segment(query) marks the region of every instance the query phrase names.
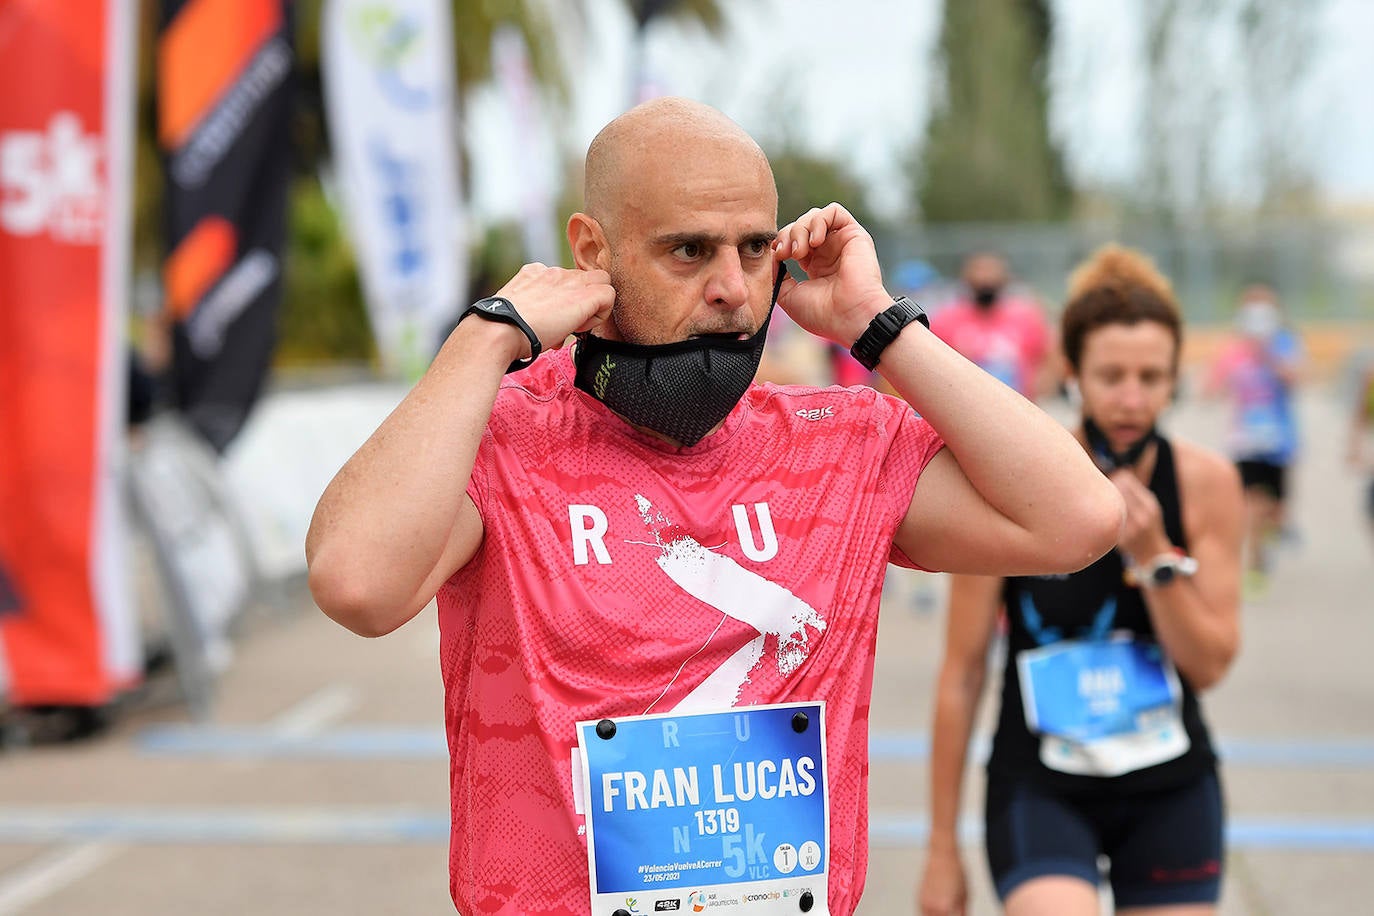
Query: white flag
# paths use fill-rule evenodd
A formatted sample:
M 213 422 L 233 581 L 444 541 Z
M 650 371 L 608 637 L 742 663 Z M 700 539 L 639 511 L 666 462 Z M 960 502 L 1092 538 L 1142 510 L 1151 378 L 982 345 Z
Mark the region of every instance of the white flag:
M 454 118 L 453 28 L 447 0 L 326 0 L 322 21 L 322 76 L 341 197 L 359 261 L 368 310 L 384 367 L 392 373 L 416 378 L 437 350 L 465 295 L 466 269 Z

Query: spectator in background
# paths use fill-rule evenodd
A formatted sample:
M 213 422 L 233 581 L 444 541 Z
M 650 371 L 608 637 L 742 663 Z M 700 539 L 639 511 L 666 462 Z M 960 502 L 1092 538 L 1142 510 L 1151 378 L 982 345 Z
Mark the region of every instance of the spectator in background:
M 1032 299 L 1009 292 L 1010 275 L 1007 263 L 1001 255 L 990 251 L 978 251 L 967 257 L 962 267 L 963 295 L 932 315 L 932 330 L 949 345 L 998 379 L 1032 400 L 1049 390 L 1045 377 L 1046 358 L 1051 345 L 1050 329 L 1040 305 Z
M 1246 591 L 1254 596 L 1266 589 L 1272 545 L 1286 525 L 1289 490 L 1289 470 L 1298 452 L 1299 432 L 1291 396 L 1302 375 L 1304 352 L 1300 336 L 1286 324 L 1278 297 L 1271 287 L 1254 283 L 1243 290 L 1235 318 L 1235 331 L 1220 349 L 1207 378 L 1206 390 L 1229 400 L 1232 412 L 1227 448 L 1240 471 L 1246 495 L 1247 515 L 1247 554 Z

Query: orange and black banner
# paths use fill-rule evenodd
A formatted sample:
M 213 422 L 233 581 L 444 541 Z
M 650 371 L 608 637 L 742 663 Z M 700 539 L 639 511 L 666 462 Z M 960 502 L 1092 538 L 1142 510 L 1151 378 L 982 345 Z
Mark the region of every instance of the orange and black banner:
M 157 46 L 157 129 L 166 175 L 165 215 L 168 252 L 163 269 L 165 298 L 174 325 L 173 397 L 193 427 L 221 452 L 241 428 L 263 385 L 276 341 L 277 309 L 281 294 L 287 196 L 291 164 L 288 137 L 294 87 L 291 10 L 288 0 L 164 0 Z
M 119 486 L 125 439 L 125 321 L 128 292 L 135 6 L 118 0 L 0 0 L 0 163 L 0 500 L 0 700 L 15 706 L 105 705 L 138 679 L 141 665 L 136 616 L 132 612 L 123 548 L 127 539 Z

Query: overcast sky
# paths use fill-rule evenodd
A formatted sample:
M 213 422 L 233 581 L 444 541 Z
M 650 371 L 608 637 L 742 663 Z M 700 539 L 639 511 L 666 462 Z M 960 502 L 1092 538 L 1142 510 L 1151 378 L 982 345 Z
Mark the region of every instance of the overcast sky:
M 926 124 L 928 77 L 938 35 L 938 0 L 732 0 L 726 5 L 730 31 L 720 42 L 688 29 L 656 27 L 648 47 L 649 68 L 660 92 L 690 96 L 719 107 L 767 145 L 788 133 L 810 148 L 847 161 L 872 188 L 873 205 L 886 209 L 907 192 L 898 162 Z M 1139 27 L 1130 3 L 1093 0 L 1054 0 L 1060 37 L 1051 77 L 1057 91 L 1053 119 L 1076 175 L 1097 183 L 1130 182 L 1139 165 L 1137 131 L 1140 69 L 1129 65 L 1139 46 Z M 1301 98 L 1302 135 L 1294 138 L 1328 198 L 1374 201 L 1374 104 L 1369 101 L 1374 81 L 1374 0 L 1325 0 L 1328 9 L 1319 30 L 1318 51 Z M 629 102 L 631 25 L 619 0 L 590 0 L 588 29 L 571 44 L 573 56 L 581 59 L 573 111 L 557 113 L 557 129 L 579 150 Z M 514 128 L 497 93 L 488 92 L 474 105 L 476 205 L 484 214 L 513 213 L 529 179 L 552 184 L 551 140 L 528 127 Z M 511 156 L 512 145 L 530 148 Z

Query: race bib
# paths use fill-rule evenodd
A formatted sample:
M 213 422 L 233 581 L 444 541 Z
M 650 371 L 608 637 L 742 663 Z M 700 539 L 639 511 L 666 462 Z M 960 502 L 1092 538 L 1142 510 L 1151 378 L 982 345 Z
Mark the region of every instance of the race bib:
M 1175 670 L 1156 644 L 1136 641 L 1127 633 L 1099 642 L 1065 641 L 1020 653 L 1016 661 L 1027 728 L 1041 736 L 1040 759 L 1049 769 L 1077 775 L 1116 776 L 1178 758 L 1191 746 L 1181 718 L 1181 690 Z
M 1255 404 L 1241 410 L 1236 436 L 1235 450 L 1241 454 L 1269 454 L 1281 452 L 1288 441 L 1288 427 L 1283 415 L 1277 406 L 1272 404 Z
M 823 702 L 744 707 L 716 713 L 653 715 L 577 723 L 593 914 L 676 912 L 724 914 L 827 913 L 828 815 Z

